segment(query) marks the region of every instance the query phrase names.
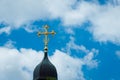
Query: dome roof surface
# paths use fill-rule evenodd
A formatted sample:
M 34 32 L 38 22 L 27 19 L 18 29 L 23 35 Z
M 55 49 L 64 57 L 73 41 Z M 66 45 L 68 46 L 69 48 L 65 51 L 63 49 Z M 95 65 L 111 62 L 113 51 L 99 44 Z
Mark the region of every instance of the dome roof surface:
M 57 80 L 57 72 L 55 67 L 49 60 L 47 54 L 47 53 L 46 51 L 43 59 L 41 63 L 37 65 L 34 71 L 33 78 L 33 80 Z

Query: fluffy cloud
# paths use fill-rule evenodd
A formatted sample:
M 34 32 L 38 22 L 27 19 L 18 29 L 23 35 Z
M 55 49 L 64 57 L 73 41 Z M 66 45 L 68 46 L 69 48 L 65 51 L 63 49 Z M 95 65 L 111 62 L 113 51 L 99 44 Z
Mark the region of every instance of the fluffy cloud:
M 90 30 L 92 31 L 90 32 L 92 32 L 95 39 L 96 40 L 102 42 L 108 42 L 106 41 L 112 42 L 116 44 L 120 44 L 120 30 L 119 32 L 120 28 L 120 22 L 119 24 L 120 19 L 120 15 L 119 17 L 120 11 L 120 6 L 112 7 L 114 6 L 103 6 L 103 8 L 101 8 L 101 10 L 98 14 L 94 15 L 95 16 L 91 18 L 91 21 L 93 25 Z
M 28 49 L 22 48 L 19 50 L 18 50 L 14 48 L 0 47 L 0 65 L 1 63 L 0 70 L 0 80 L 10 80 L 8 79 L 17 80 L 32 80 L 33 72 L 34 69 L 37 64 L 42 60 L 43 56 L 43 52 L 41 51 L 37 51 L 32 49 Z M 58 72 L 58 76 L 59 80 L 85 80 L 84 74 L 82 70 L 82 68 L 84 65 L 89 67 L 93 66 L 91 67 L 96 67 L 97 63 L 98 64 L 96 60 L 93 60 L 94 56 L 94 52 L 93 54 L 92 52 L 87 54 L 82 58 L 78 59 L 80 58 L 75 58 L 70 56 L 63 52 L 59 50 L 56 50 L 52 56 L 50 56 L 50 59 L 52 63 L 56 66 Z
M 93 48 L 91 51 L 86 48 L 85 46 L 81 45 L 77 45 L 75 42 L 74 36 L 73 38 L 71 35 L 70 40 L 66 45 L 66 47 L 67 53 L 71 54 L 71 50 L 75 50 L 77 52 L 81 51 L 87 54 L 88 53 L 92 52 L 93 53 L 98 53 L 99 51 L 98 50 Z M 64 49 L 63 48 L 63 50 L 64 50 Z
M 52 60 L 55 65 L 56 63 L 56 66 L 58 69 L 59 80 L 65 80 L 63 79 L 68 80 L 85 80 L 84 75 L 81 69 L 83 68 L 81 67 L 85 64 L 84 63 L 82 60 L 75 58 L 71 57 L 68 55 L 58 50 L 57 50 L 53 56 L 52 55 Z
M 28 24 L 33 21 L 38 20 L 53 19 L 61 17 L 69 10 L 71 5 L 72 5 L 77 1 L 75 0 L 70 0 L 72 1 L 66 0 L 43 0 L 45 1 L 39 0 L 34 0 L 36 1 L 30 0 L 16 0 L 18 1 L 14 0 L 15 1 L 11 0 L 7 1 L 8 0 L 1 0 L 0 3 L 0 22 L 2 22 L 7 24 L 10 25 L 0 29 L 0 33 L 4 33 L 3 32 L 9 33 L 12 29 L 16 29 L 24 26 L 21 25 Z
M 88 2 L 82 1 L 81 2 L 77 2 L 74 6 L 75 6 L 75 10 L 74 8 L 70 10 L 66 13 L 64 15 L 62 18 L 63 20 L 63 25 L 67 26 L 71 26 L 69 27 L 73 26 L 76 27 L 74 26 L 78 27 L 76 26 L 81 26 L 84 22 L 88 20 L 90 16 L 94 15 L 93 14 L 97 9 L 97 5 L 93 3 L 93 4 Z
M 11 40 L 8 40 L 4 45 L 4 47 L 10 48 L 14 48 L 14 44 L 17 43 Z
M 1 77 L 0 75 L 0 80 L 10 80 L 8 79 L 17 80 L 32 80 L 32 72 L 36 64 L 36 62 L 40 61 L 42 58 L 43 54 L 39 54 L 43 52 L 37 52 L 31 49 L 27 50 L 25 49 L 21 49 L 19 52 L 17 49 L 13 49 L 2 47 L 0 47 L 0 57 L 1 55 L 0 60 L 0 65 L 1 63 L 0 69 L 0 73 Z M 23 69 L 26 68 L 25 70 Z
M 99 5 L 98 3 L 94 3 L 86 2 L 83 1 L 79 3 L 78 4 L 75 9 L 73 9 L 69 11 L 65 15 L 65 17 L 63 17 L 63 24 L 66 26 L 70 26 L 66 28 L 67 32 L 74 34 L 73 33 L 72 28 L 78 28 L 78 26 L 80 27 L 84 22 L 89 21 L 93 25 L 89 27 L 88 30 L 92 33 L 95 40 L 101 42 L 111 42 L 115 44 L 120 45 L 120 25 L 119 20 L 120 22 L 120 15 L 119 17 L 120 11 L 120 7 L 119 2 L 120 2 L 119 0 L 118 3 L 117 3 L 113 1 L 113 4 L 110 0 L 108 3 L 109 4 L 103 5 Z
M 84 22 L 89 21 L 92 25 L 89 29 L 89 30 L 93 35 L 94 39 L 97 41 L 103 42 L 107 42 L 108 41 L 116 44 L 120 44 L 120 35 L 119 28 L 120 30 L 120 25 L 119 20 L 120 22 L 120 15 L 119 17 L 120 12 L 120 8 L 119 3 L 120 5 L 120 0 L 116 0 L 118 1 L 116 2 L 112 0 L 108 0 L 108 4 L 104 5 L 102 5 L 98 4 L 98 1 L 92 0 L 92 2 L 81 0 L 80 1 L 76 0 L 43 0 L 45 1 L 37 0 L 19 0 L 15 1 L 11 0 L 1 0 L 0 3 L 0 20 L 1 24 L 2 22 L 7 24 L 7 26 L 0 28 L 0 34 L 4 32 L 9 34 L 11 30 L 20 28 L 21 27 L 25 28 L 25 30 L 29 32 L 36 31 L 36 30 L 35 26 L 28 25 L 37 20 L 59 19 L 57 18 L 59 18 L 64 26 L 65 26 L 66 31 L 70 33 L 75 33 L 70 29 L 80 27 Z M 26 25 L 27 26 L 22 26 L 22 25 Z
M 96 9 L 96 5 L 94 4 L 89 3 L 84 1 L 84 0 L 77 1 L 77 0 L 45 0 L 44 1 L 38 0 L 35 1 L 31 0 L 20 0 L 16 1 L 11 0 L 7 1 L 8 0 L 2 0 L 0 3 L 0 22 L 2 22 L 8 24 L 8 25 L 1 29 L 0 28 L 0 33 L 4 33 L 2 32 L 9 33 L 12 29 L 16 29 L 24 26 L 21 26 L 25 24 L 30 24 L 30 23 L 35 21 L 38 20 L 42 20 L 55 19 L 59 18 L 63 24 L 63 25 L 68 26 L 80 25 L 85 22 L 84 21 L 88 20 L 88 18 Z M 26 30 L 32 29 L 30 27 L 30 26 L 26 28 L 28 28 L 30 28 Z M 92 2 L 96 2 L 98 1 L 94 1 Z M 23 27 L 25 28 L 27 27 Z M 14 4 L 15 3 L 17 4 Z

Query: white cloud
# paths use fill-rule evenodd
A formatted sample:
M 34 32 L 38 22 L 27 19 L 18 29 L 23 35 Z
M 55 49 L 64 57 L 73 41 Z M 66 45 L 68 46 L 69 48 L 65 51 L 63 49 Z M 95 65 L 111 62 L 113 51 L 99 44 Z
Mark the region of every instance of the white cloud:
M 84 64 L 85 64 L 90 68 L 94 68 L 98 66 L 98 62 L 95 60 L 93 60 L 94 55 L 93 52 L 88 52 L 90 53 L 86 56 L 85 56 L 83 60 Z
M 10 26 L 7 26 L 0 29 L 0 34 L 6 32 L 4 33 L 10 34 L 11 28 Z
M 0 22 L 4 22 L 8 24 L 10 29 L 6 31 L 6 28 L 8 28 L 8 27 L 3 28 L 2 27 L 2 31 L 0 31 L 0 33 L 6 32 L 7 33 L 11 33 L 9 32 L 13 29 L 17 29 L 24 26 L 21 25 L 28 24 L 37 20 L 42 20 L 55 19 L 59 18 L 61 21 L 63 25 L 68 26 L 81 25 L 84 21 L 88 19 L 88 18 L 96 8 L 96 5 L 83 1 L 85 0 L 80 0 L 79 2 L 76 0 L 43 0 L 45 1 L 37 0 L 19 0 L 15 1 L 11 0 L 7 1 L 8 0 L 2 0 L 0 3 Z M 28 28 L 27 29 L 29 32 Z M 15 3 L 17 4 L 14 4 Z
M 74 36 L 73 38 L 71 35 L 70 40 L 66 45 L 65 51 L 66 49 L 67 51 L 67 53 L 71 54 L 71 50 L 74 50 L 78 52 L 81 51 L 87 54 L 93 52 L 91 53 L 96 53 L 96 55 L 99 51 L 97 49 L 93 48 L 92 50 L 88 50 L 84 45 L 79 45 L 75 43 L 75 41 Z M 63 50 L 64 50 L 64 49 L 63 48 Z
M 4 45 L 4 47 L 11 48 L 15 48 L 14 45 L 16 42 L 12 41 L 13 40 L 8 40 Z
M 93 27 L 91 27 L 91 32 L 92 32 L 95 39 L 96 40 L 102 42 L 108 42 L 106 41 L 112 42 L 116 44 L 120 44 L 120 30 L 119 32 L 120 28 L 120 22 L 119 24 L 120 19 L 120 15 L 119 17 L 120 11 L 120 6 L 112 7 L 114 6 L 105 6 L 103 7 L 102 7 L 100 12 L 92 17 L 91 16 L 91 21 L 93 25 Z
M 114 6 L 120 5 L 120 0 L 108 0 L 108 3 L 112 4 Z
M 18 50 L 14 48 L 0 47 L 0 65 L 1 63 L 0 70 L 0 80 L 10 80 L 8 79 L 15 80 L 32 80 L 33 75 L 33 71 L 36 65 L 42 60 L 43 56 L 43 52 L 41 51 L 38 52 L 38 51 L 32 49 L 28 49 L 22 48 L 19 50 Z M 78 59 L 80 58 L 75 58 L 70 56 L 63 52 L 58 50 L 57 49 L 54 53 L 54 55 L 50 56 L 50 59 L 52 63 L 56 66 L 58 72 L 58 76 L 59 80 L 85 80 L 83 71 L 82 70 L 83 65 L 85 65 L 89 67 L 94 67 L 92 66 L 97 67 L 96 64 L 97 66 L 97 61 L 92 59 L 94 58 L 94 53 L 86 54 L 86 56 L 82 58 Z
M 0 75 L 0 80 L 10 80 L 8 79 L 17 80 L 32 80 L 32 72 L 36 64 L 37 63 L 41 60 L 43 55 L 42 52 L 37 52 L 31 49 L 22 49 L 19 51 L 16 49 L 12 49 L 4 47 L 0 47 L 0 65 L 1 63 L 0 69 L 0 73 L 1 77 Z M 26 70 L 22 70 L 24 69 L 25 66 L 30 72 L 30 73 Z
M 84 58 L 83 59 L 84 64 L 85 64 L 90 68 L 92 68 L 97 67 L 98 63 L 96 60 L 92 60 L 93 57 L 97 55 L 99 51 L 97 49 L 93 48 L 92 50 L 88 50 L 85 46 L 81 45 L 79 45 L 75 44 L 75 40 L 74 37 L 70 37 L 70 41 L 68 42 L 66 46 L 67 52 L 69 54 L 71 54 L 71 50 L 73 50 L 77 51 L 80 55 L 81 53 L 79 53 L 80 51 L 84 52 L 85 54 Z M 86 57 L 86 55 L 87 55 L 87 56 Z
M 0 3 L 0 22 L 4 22 L 8 24 L 10 30 L 8 30 L 6 32 L 6 28 L 8 29 L 8 27 L 7 27 L 2 28 L 2 32 L 1 30 L 0 33 L 4 32 L 8 33 L 11 32 L 9 31 L 13 29 L 17 29 L 21 27 L 23 26 L 21 25 L 28 24 L 33 21 L 38 20 L 54 19 L 57 18 L 61 17 L 71 8 L 69 7 L 77 1 L 75 0 L 70 0 L 72 1 L 66 0 L 43 0 L 45 1 L 41 0 L 16 0 L 18 1 L 14 0 L 1 0 Z
M 88 21 L 89 15 L 90 17 L 95 10 L 96 12 L 97 6 L 97 5 L 93 3 L 94 4 L 83 1 L 80 1 L 82 2 L 78 2 L 78 4 L 77 4 L 75 9 L 72 9 L 70 10 L 65 14 L 64 15 L 62 18 L 63 18 L 63 24 L 66 26 L 74 26 L 74 24 L 77 28 L 77 26 L 81 26 L 87 19 Z
M 26 31 L 30 32 L 37 31 L 35 30 L 37 29 L 30 25 L 28 28 L 28 26 L 24 26 L 24 27 L 21 25 L 28 25 L 37 20 L 44 20 L 53 19 L 57 19 L 59 18 L 64 26 L 66 27 L 65 30 L 69 33 L 73 34 L 72 28 L 77 28 L 81 26 L 84 22 L 89 21 L 91 22 L 93 26 L 89 28 L 91 30 L 89 30 L 93 35 L 95 40 L 98 41 L 102 42 L 106 42 L 108 41 L 116 44 L 120 44 L 120 33 L 119 28 L 120 30 L 120 25 L 119 20 L 120 22 L 120 15 L 119 17 L 120 11 L 120 7 L 119 5 L 120 1 L 118 0 L 118 2 L 111 2 L 111 0 L 108 1 L 108 4 L 104 5 L 101 5 L 97 3 L 98 2 L 94 0 L 91 2 L 87 2 L 83 0 L 80 0 L 78 3 L 77 0 L 37 0 L 8 0 L 1 0 L 0 3 L 0 22 L 3 22 L 9 25 L 2 28 L 0 28 L 0 34 L 4 32 L 8 34 L 12 31 L 11 30 L 20 28 L 21 27 L 25 28 Z
M 75 41 L 74 37 L 70 37 L 70 41 L 66 44 L 67 53 L 69 53 L 70 54 L 72 49 L 73 50 L 79 51 L 79 50 L 84 52 L 87 53 L 90 51 L 88 50 L 87 50 L 85 46 L 82 45 L 80 46 L 76 44 L 75 45 Z
M 120 45 L 120 25 L 119 20 L 120 22 L 120 15 L 119 17 L 120 11 L 120 6 L 118 4 L 114 5 L 111 3 L 112 4 L 103 5 L 103 6 L 96 3 L 90 3 L 82 1 L 83 2 L 78 3 L 78 6 L 77 4 L 76 9 L 69 10 L 64 16 L 65 17 L 62 17 L 64 25 L 69 27 L 66 28 L 66 29 L 68 33 L 72 33 L 73 34 L 72 30 L 67 28 L 78 28 L 78 26 L 80 27 L 84 22 L 89 21 L 90 21 L 92 25 L 93 26 L 89 28 L 89 30 L 93 35 L 94 39 L 97 41 L 103 42 L 107 42 L 108 41 L 113 43 L 116 44 Z
M 92 33 L 95 40 L 101 42 L 108 42 L 108 41 L 113 43 L 116 44 L 120 45 L 120 25 L 119 20 L 120 22 L 120 15 L 119 17 L 120 11 L 120 5 L 118 4 L 112 4 L 114 3 L 109 4 L 110 1 L 108 1 L 108 4 L 104 5 L 100 5 L 95 2 L 96 3 L 92 3 L 81 1 L 83 2 L 78 3 L 78 6 L 77 4 L 76 9 L 69 10 L 64 16 L 65 17 L 61 17 L 63 18 L 63 22 L 65 26 L 70 26 L 66 28 L 66 29 L 68 33 L 73 33 L 71 34 L 75 33 L 71 30 L 71 28 L 78 28 L 78 26 L 80 27 L 84 22 L 89 21 L 92 25 L 92 26 L 88 28 L 91 33 Z M 69 27 L 70 29 L 68 29 Z
M 82 62 L 82 60 L 75 58 L 74 58 L 70 56 L 65 53 L 62 52 L 58 50 L 57 49 L 55 53 L 52 57 L 52 61 L 56 66 L 58 69 L 59 80 L 85 80 L 84 75 L 81 69 L 82 69 L 83 63 L 85 62 Z

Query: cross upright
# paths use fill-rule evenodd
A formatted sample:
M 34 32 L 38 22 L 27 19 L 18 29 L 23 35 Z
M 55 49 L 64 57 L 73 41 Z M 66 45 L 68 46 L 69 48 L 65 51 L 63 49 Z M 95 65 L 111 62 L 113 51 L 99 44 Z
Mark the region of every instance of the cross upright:
M 53 29 L 51 32 L 48 32 L 48 30 L 49 26 L 47 25 L 44 26 L 45 32 L 42 32 L 38 31 L 38 35 L 37 33 L 38 37 L 40 37 L 40 35 L 45 35 L 44 42 L 45 48 L 44 46 L 44 51 L 47 52 L 48 50 L 48 43 L 49 41 L 48 36 L 49 34 L 53 35 L 56 34 Z

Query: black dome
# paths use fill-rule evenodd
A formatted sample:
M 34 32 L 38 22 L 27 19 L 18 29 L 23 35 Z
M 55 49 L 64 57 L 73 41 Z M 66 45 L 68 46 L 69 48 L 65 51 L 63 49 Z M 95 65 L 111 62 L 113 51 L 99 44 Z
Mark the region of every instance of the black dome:
M 57 72 L 55 67 L 49 60 L 47 56 L 47 52 L 45 52 L 45 54 L 44 58 L 41 63 L 37 65 L 34 71 L 33 78 L 33 80 L 57 80 Z

